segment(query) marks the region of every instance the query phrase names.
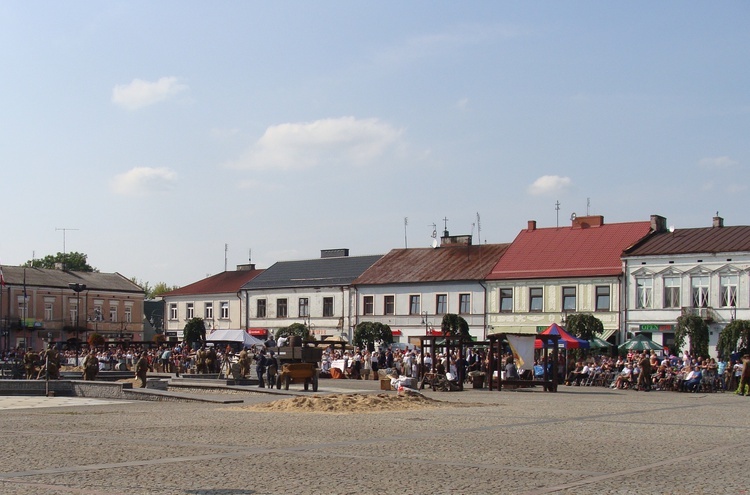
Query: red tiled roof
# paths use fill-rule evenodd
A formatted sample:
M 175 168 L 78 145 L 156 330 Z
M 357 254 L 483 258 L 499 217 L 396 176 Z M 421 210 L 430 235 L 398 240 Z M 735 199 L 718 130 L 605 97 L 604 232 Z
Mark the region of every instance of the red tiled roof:
M 417 248 L 392 250 L 369 268 L 352 283 L 355 285 L 372 285 L 398 283 L 409 283 L 449 281 L 484 280 L 487 274 L 508 248 L 509 244 L 485 244 L 473 246 L 460 245 L 442 246 L 438 248 Z
M 262 270 L 239 270 L 235 271 L 226 271 L 206 278 L 162 295 L 162 297 L 226 293 L 235 293 L 239 291 L 243 285 L 256 277 L 264 271 Z
M 621 257 L 623 251 L 648 234 L 651 226 L 650 222 L 634 222 L 603 224 L 591 226 L 579 220 L 578 224 L 584 224 L 583 228 L 579 227 L 535 228 L 522 230 L 488 276 L 487 280 L 508 280 L 570 277 L 615 276 L 623 272 Z
M 648 239 L 626 252 L 627 256 L 638 256 L 715 253 L 750 252 L 750 226 L 728 226 L 726 227 L 716 227 L 677 229 L 673 232 L 662 232 L 655 234 Z

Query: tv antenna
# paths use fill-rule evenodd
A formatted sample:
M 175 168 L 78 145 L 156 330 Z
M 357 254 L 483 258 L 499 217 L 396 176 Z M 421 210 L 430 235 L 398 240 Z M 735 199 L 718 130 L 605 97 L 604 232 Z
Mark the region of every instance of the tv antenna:
M 481 230 L 480 215 L 478 211 L 476 214 L 477 233 L 478 239 L 478 244 L 481 244 Z
M 67 269 L 66 268 L 66 232 L 69 231 L 76 231 L 80 229 L 74 228 L 55 228 L 56 231 L 62 231 L 63 233 L 63 270 Z
M 555 202 L 556 218 L 556 226 L 559 227 L 559 213 L 561 204 L 560 204 L 559 200 Z

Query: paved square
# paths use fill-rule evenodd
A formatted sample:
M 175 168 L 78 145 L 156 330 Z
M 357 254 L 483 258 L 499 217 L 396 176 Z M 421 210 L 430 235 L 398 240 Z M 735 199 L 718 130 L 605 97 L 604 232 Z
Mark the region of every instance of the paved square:
M 243 404 L 223 405 L 200 403 L 135 401 L 70 407 L 40 407 L 29 409 L 0 409 L 3 450 L 0 459 L 0 494 L 201 494 L 224 495 L 259 494 L 347 494 L 373 492 L 389 494 L 702 494 L 750 494 L 746 455 L 750 442 L 750 399 L 729 393 L 703 394 L 622 391 L 593 387 L 564 387 L 556 394 L 537 390 L 494 392 L 471 390 L 453 393 L 426 392 L 429 397 L 471 406 L 366 414 L 287 413 L 248 411 L 245 406 L 281 398 L 265 394 L 246 394 Z M 377 384 L 336 382 L 334 389 L 377 389 Z

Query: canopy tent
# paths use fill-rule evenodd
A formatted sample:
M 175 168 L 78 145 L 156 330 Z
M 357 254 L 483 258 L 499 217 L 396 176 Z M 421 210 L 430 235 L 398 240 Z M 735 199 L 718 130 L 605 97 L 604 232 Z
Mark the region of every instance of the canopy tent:
M 599 337 L 595 337 L 588 341 L 590 349 L 602 349 L 612 347 L 615 345 Z
M 206 338 L 207 342 L 231 342 L 240 343 L 247 348 L 256 345 L 264 345 L 264 341 L 253 336 L 241 329 L 227 329 L 223 330 L 213 330 Z
M 636 336 L 620 345 L 618 348 L 621 350 L 637 350 L 641 351 L 646 350 L 654 350 L 659 351 L 663 350 L 663 347 L 655 342 L 649 339 L 645 336 L 641 334 L 636 335 Z
M 560 337 L 559 342 L 559 346 L 566 349 L 580 349 L 589 348 L 589 342 L 578 338 L 568 333 L 561 327 L 555 323 L 553 323 L 539 335 L 557 335 Z M 536 340 L 535 345 L 535 349 L 540 349 L 544 346 L 542 340 Z

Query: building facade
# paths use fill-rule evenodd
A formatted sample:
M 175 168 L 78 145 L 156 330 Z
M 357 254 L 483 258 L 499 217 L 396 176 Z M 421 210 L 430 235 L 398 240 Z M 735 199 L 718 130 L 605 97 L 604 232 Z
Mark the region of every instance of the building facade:
M 652 222 L 634 222 L 605 224 L 602 216 L 574 217 L 569 227 L 537 228 L 535 221 L 529 221 L 527 229 L 522 230 L 487 277 L 487 316 L 489 333 L 539 333 L 555 322 L 564 326 L 567 315 L 575 313 L 591 313 L 602 322 L 605 330 L 602 338 L 614 341 L 621 326 L 621 292 L 623 272 L 621 257 L 623 251 L 651 232 Z
M 356 290 L 356 323 L 367 321 L 387 324 L 394 335 L 394 341 L 416 345 L 420 344 L 419 336 L 440 334 L 442 319 L 447 314 L 457 314 L 467 321 L 471 335 L 482 341 L 486 335 L 485 306 L 486 294 L 484 280 L 491 268 L 495 265 L 507 248 L 509 244 L 498 244 L 472 245 L 470 236 L 452 236 L 446 231 L 441 239 L 440 245 L 435 248 L 394 249 L 366 271 L 354 283 Z
M 750 319 L 750 226 L 725 227 L 723 219 L 717 216 L 713 220 L 713 227 L 680 229 L 667 228 L 665 219 L 661 218 L 657 231 L 651 236 L 624 253 L 626 308 L 626 337 L 641 333 L 670 349 L 674 344 L 675 326 L 678 318 L 683 315 L 699 316 L 709 326 L 709 353 L 716 358 L 716 346 L 721 330 L 734 319 Z
M 143 340 L 143 306 L 145 295 L 142 288 L 118 273 L 78 272 L 50 269 L 3 266 L 2 270 L 4 283 L 0 292 L 0 321 L 2 341 L 0 345 L 5 351 L 16 348 L 31 349 L 41 349 L 48 342 L 72 342 L 78 340 L 85 342 L 91 333 L 97 333 L 110 342 L 129 341 L 139 342 Z
M 162 295 L 165 313 L 163 323 L 165 336 L 168 341 L 175 342 L 182 341 L 184 328 L 188 321 L 196 317 L 203 318 L 207 334 L 214 330 L 227 330 L 246 329 L 245 307 L 241 292 L 243 286 L 261 274 L 263 270 L 256 269 L 254 264 L 237 265 L 237 271 L 225 271 L 172 291 Z
M 246 326 L 271 333 L 295 323 L 305 324 L 316 338 L 338 335 L 351 339 L 355 318 L 354 306 L 356 301 L 353 295 L 352 282 L 383 255 L 349 257 L 349 249 L 322 250 L 320 259 L 277 262 L 257 277 L 243 286 L 242 291 L 245 303 Z

